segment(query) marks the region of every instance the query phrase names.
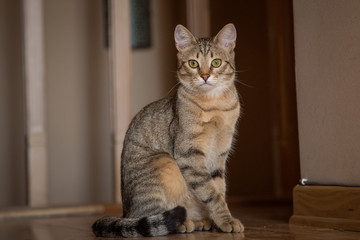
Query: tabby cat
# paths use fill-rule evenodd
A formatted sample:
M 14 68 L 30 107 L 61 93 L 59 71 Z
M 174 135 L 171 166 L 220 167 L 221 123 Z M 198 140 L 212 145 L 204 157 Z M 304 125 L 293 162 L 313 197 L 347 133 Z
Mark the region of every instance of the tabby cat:
M 244 228 L 240 221 L 232 217 L 225 200 L 226 191 L 225 172 L 226 161 L 231 148 L 236 125 L 240 112 L 239 98 L 234 84 L 235 74 L 234 50 L 236 38 L 236 30 L 233 24 L 228 24 L 213 38 L 196 38 L 182 25 L 177 26 L 174 33 L 178 62 L 177 74 L 180 84 L 175 94 L 150 104 L 140 111 L 133 119 L 125 136 L 122 154 L 121 170 L 123 207 L 124 211 L 123 218 L 113 217 L 105 217 L 93 223 L 93 231 L 97 237 L 127 237 L 158 236 L 176 232 L 192 232 L 196 230 L 209 230 L 213 227 L 222 232 L 242 232 Z

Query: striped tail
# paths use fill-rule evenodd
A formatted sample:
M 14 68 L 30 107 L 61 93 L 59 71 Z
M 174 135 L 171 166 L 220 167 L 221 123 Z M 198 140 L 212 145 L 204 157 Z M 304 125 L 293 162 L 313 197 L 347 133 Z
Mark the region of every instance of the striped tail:
M 177 227 L 182 224 L 183 224 L 186 219 L 186 211 L 184 207 L 179 206 L 161 214 L 141 218 L 129 218 L 107 217 L 102 218 L 98 220 L 92 225 L 92 229 L 96 237 L 114 238 L 125 237 L 141 237 L 160 236 L 165 235 L 176 232 Z

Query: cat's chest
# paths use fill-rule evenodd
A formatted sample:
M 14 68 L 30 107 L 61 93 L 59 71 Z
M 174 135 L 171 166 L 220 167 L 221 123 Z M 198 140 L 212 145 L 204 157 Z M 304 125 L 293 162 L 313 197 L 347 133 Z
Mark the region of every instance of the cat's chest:
M 205 113 L 202 114 L 203 127 L 202 130 L 203 133 L 199 139 L 198 143 L 200 148 L 205 152 L 206 158 L 206 164 L 207 168 L 211 171 L 215 168 L 219 159 L 223 154 L 228 152 L 231 147 L 232 141 L 234 135 L 236 122 L 238 117 L 238 113 L 235 109 L 234 111 L 225 112 Z
M 233 110 L 227 111 L 223 111 L 203 112 L 201 115 L 201 128 L 203 134 L 202 137 L 201 142 L 205 142 L 208 146 L 203 146 L 208 149 L 208 153 L 212 155 L 220 154 L 230 148 L 233 136 L 235 131 L 235 127 L 239 114 L 239 108 L 234 108 Z
M 217 129 L 220 131 L 222 130 L 231 129 L 233 128 L 238 118 L 238 113 L 237 109 L 232 110 L 234 111 L 223 112 L 219 111 L 209 112 L 205 112 L 201 113 L 201 117 L 200 118 L 203 125 L 211 124 L 212 125 Z

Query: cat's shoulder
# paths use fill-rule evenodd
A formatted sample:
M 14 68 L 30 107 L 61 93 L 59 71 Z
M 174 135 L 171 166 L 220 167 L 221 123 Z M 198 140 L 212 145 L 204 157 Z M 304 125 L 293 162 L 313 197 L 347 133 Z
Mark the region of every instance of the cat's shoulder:
M 170 95 L 172 96 L 167 96 L 156 101 L 152 102 L 144 107 L 137 113 L 133 119 L 133 123 L 134 121 L 136 122 L 140 120 L 141 119 L 146 119 L 151 118 L 162 117 L 159 115 L 171 115 L 174 107 L 176 95 Z
M 176 95 L 170 95 L 150 103 L 144 107 L 142 111 L 147 112 L 161 112 L 166 111 L 172 108 L 173 104 L 175 104 L 175 101 Z

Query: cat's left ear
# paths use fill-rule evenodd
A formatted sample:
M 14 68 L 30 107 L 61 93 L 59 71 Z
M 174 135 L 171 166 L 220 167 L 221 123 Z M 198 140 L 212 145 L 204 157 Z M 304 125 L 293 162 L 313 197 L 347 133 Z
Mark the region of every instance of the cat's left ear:
M 237 38 L 236 30 L 234 25 L 230 23 L 230 24 L 225 25 L 214 38 L 214 42 L 226 49 L 230 52 L 231 51 L 235 48 L 236 42 L 236 36 Z
M 176 49 L 177 48 L 179 52 L 183 51 L 192 45 L 196 44 L 196 39 L 188 29 L 183 26 L 179 24 L 179 25 L 176 26 L 174 33 L 174 37 L 176 45 Z

